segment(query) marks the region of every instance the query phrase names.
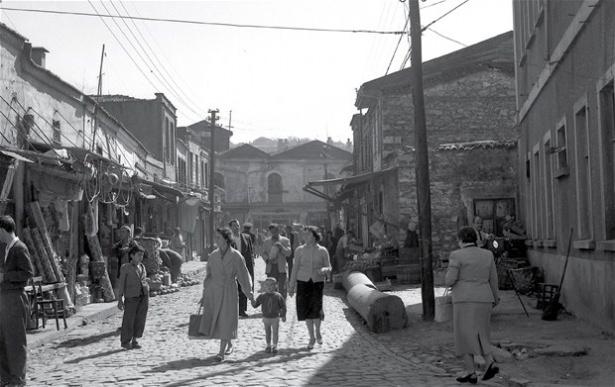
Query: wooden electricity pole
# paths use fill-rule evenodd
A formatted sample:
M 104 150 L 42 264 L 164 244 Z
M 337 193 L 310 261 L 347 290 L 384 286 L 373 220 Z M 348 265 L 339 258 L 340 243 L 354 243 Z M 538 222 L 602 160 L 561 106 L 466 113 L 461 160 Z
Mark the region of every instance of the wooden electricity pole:
M 409 0 L 409 15 L 411 34 L 411 52 L 412 96 L 414 108 L 415 154 L 416 178 L 419 224 L 419 241 L 421 261 L 421 274 L 423 317 L 424 321 L 433 321 L 435 312 L 433 277 L 431 227 L 431 212 L 430 189 L 429 167 L 423 85 L 421 26 L 418 0 Z
M 215 134 L 216 122 L 218 119 L 217 114 L 219 113 L 219 109 L 209 109 L 211 130 L 210 137 L 210 150 L 209 154 L 210 174 L 210 178 L 208 196 L 211 210 L 209 220 L 209 252 L 214 251 L 215 215 L 215 140 Z

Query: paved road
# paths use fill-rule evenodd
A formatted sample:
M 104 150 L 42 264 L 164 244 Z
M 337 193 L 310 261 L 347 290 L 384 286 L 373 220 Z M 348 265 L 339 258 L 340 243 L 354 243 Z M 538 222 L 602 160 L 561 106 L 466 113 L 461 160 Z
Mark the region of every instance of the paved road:
M 456 385 L 450 373 L 434 366 L 431 358 L 407 353 L 403 356 L 391 350 L 391 346 L 366 330 L 357 314 L 344 303 L 344 292 L 330 288 L 326 289 L 325 310 L 326 319 L 323 323 L 323 345 L 308 351 L 306 347 L 308 339 L 304 325 L 296 320 L 294 309 L 294 298 L 289 300 L 289 315 L 286 323 L 280 325 L 280 352 L 276 355 L 264 353 L 264 332 L 258 310 L 248 310 L 252 317 L 240 320 L 235 352 L 222 363 L 214 363 L 213 356 L 217 353 L 218 341 L 190 341 L 186 335 L 188 315 L 195 310 L 196 301 L 200 298 L 201 286 L 192 286 L 177 293 L 152 298 L 142 350 L 120 350 L 119 335 L 120 315 L 72 331 L 68 337 L 32 350 L 29 359 L 29 385 L 38 386 L 50 385 L 87 386 L 105 385 L 182 386 L 227 385 L 232 386 L 342 386 L 433 386 Z M 257 278 L 263 279 L 262 263 L 257 266 Z

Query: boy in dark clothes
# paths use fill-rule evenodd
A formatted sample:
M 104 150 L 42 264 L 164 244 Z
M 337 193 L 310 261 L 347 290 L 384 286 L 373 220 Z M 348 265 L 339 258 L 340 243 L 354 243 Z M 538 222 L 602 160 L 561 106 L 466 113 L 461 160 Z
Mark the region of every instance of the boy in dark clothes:
M 146 269 L 142 263 L 144 252 L 144 248 L 138 245 L 133 245 L 128 253 L 130 262 L 123 265 L 120 270 L 119 284 L 117 289 L 118 309 L 124 311 L 121 330 L 121 346 L 125 349 L 137 349 L 142 348 L 136 340 L 142 337 L 145 325 L 148 310 L 149 292 L 149 285 L 146 273 Z
M 265 329 L 267 346 L 265 351 L 268 353 L 277 353 L 279 325 L 280 317 L 284 323 L 286 320 L 286 306 L 284 298 L 277 290 L 277 281 L 274 277 L 269 277 L 262 283 L 262 290 L 264 293 L 260 294 L 256 299 L 252 301 L 252 306 L 255 308 L 262 305 L 263 322 Z M 273 332 L 273 347 L 272 344 L 272 330 Z

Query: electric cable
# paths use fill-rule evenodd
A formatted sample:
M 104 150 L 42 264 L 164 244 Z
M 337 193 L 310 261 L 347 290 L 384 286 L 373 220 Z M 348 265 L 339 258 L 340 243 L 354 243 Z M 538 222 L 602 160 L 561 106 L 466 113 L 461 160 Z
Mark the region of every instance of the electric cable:
M 156 61 L 162 71 L 164 71 L 168 78 L 174 85 L 177 89 L 193 106 L 198 108 L 199 104 L 195 103 L 188 95 L 179 84 L 175 81 L 174 77 L 162 62 L 156 53 L 152 48 L 138 26 L 134 19 L 130 19 L 135 29 L 149 50 L 153 57 Z M 131 16 L 129 12 L 121 0 L 117 0 L 127 16 Z M 110 2 L 114 7 L 119 15 L 120 13 L 117 9 L 112 1 Z
M 128 24 L 125 19 L 121 19 L 129 33 L 130 33 L 141 50 L 139 51 L 115 19 L 113 19 L 114 23 L 135 51 L 139 57 L 147 67 L 150 73 L 154 75 L 170 92 L 170 93 L 176 97 L 180 104 L 182 104 L 198 116 L 200 114 L 191 106 L 191 103 L 186 102 L 179 92 L 173 87 L 163 74 L 154 71 L 155 64 L 137 37 Z M 107 14 L 112 15 L 109 9 L 101 1 L 101 4 L 107 13 Z M 110 3 L 120 17 L 119 11 L 112 0 Z M 145 54 L 146 59 L 141 55 L 141 51 Z
M 459 41 L 449 37 L 437 31 L 432 28 L 428 28 L 428 30 L 432 32 L 438 36 L 444 39 L 448 40 L 452 42 L 460 45 L 464 47 L 467 47 L 467 45 Z
M 103 15 L 84 12 L 76 12 L 36 9 L 32 9 L 8 7 L 0 7 L 0 9 L 8 11 L 25 12 L 54 14 L 95 17 L 108 18 L 120 18 L 149 21 L 188 24 L 203 25 L 225 27 L 263 29 L 286 30 L 294 31 L 319 32 L 350 33 L 363 34 L 397 35 L 406 33 L 403 31 L 360 29 L 323 28 L 311 27 L 285 26 L 269 25 L 247 24 L 220 22 L 213 22 L 193 20 L 162 18 L 125 16 Z
M 464 1 L 442 15 L 431 22 L 429 23 L 425 26 L 421 28 L 421 32 L 423 32 L 431 26 L 439 21 L 457 9 L 465 4 L 471 0 L 464 0 Z
M 397 44 L 394 51 L 386 71 L 385 74 L 386 75 L 387 75 L 389 71 L 397 52 L 397 51 L 404 36 L 405 35 L 400 35 L 399 40 L 398 38 Z M 408 26 L 409 20 L 409 14 L 406 18 L 403 29 L 406 30 Z

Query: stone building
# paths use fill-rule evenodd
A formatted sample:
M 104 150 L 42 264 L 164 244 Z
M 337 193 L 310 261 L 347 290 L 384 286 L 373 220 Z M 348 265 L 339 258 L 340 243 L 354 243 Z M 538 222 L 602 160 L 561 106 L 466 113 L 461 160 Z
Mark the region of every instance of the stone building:
M 564 265 L 569 235 L 572 228 L 572 246 L 561 298 L 566 309 L 611 331 L 615 328 L 615 188 L 615 86 L 615 1 L 525 1 L 515 0 L 513 4 L 515 39 L 515 63 L 517 71 L 517 91 L 519 139 L 519 161 L 520 214 L 528 227 L 528 253 L 532 264 L 543 267 L 547 282 L 559 285 Z
M 513 33 L 508 32 L 424 63 L 424 85 L 427 134 L 430 160 L 433 244 L 434 256 L 446 260 L 449 252 L 456 247 L 456 230 L 477 215 L 483 216 L 485 230 L 499 234 L 504 216 L 517 214 L 515 100 L 513 54 Z M 396 238 L 401 246 L 407 235 L 406 229 L 418 221 L 417 213 L 414 150 L 415 139 L 413 106 L 411 95 L 411 69 L 408 68 L 365 83 L 359 88 L 355 104 L 360 112 L 351 119 L 354 148 L 354 176 L 343 181 L 338 199 L 345 211 L 348 226 L 356 231 L 366 247 L 379 242 L 369 228 L 379 223 L 389 238 Z
M 236 217 L 240 222 L 251 221 L 256 228 L 262 229 L 272 222 L 287 224 L 298 222 L 331 228 L 331 221 L 327 214 L 327 201 L 301 189 L 310 181 L 338 177 L 345 166 L 351 163 L 352 154 L 348 152 L 316 140 L 292 148 L 278 154 L 268 154 L 251 145 L 246 144 L 232 149 L 220 155 L 217 169 L 224 175 L 226 194 L 223 211 L 226 221 Z

